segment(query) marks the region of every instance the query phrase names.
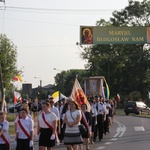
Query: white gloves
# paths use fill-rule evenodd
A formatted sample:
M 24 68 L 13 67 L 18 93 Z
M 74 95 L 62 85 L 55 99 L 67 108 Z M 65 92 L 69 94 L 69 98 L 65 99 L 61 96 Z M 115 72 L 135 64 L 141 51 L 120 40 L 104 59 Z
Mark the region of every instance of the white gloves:
M 14 141 L 14 147 L 16 150 L 17 146 L 17 141 Z
M 34 144 L 32 140 L 29 142 L 29 147 L 33 147 L 33 143 Z
M 52 134 L 50 138 L 50 140 L 54 140 L 55 138 L 55 134 Z

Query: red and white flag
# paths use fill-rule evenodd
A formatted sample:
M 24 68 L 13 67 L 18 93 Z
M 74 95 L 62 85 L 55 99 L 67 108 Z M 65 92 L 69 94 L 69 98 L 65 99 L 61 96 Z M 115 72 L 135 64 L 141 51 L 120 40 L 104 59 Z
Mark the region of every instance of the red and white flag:
M 21 99 L 21 94 L 18 92 L 14 91 L 14 104 L 17 104 L 17 101 L 20 97 Z
M 120 102 L 120 96 L 117 92 L 117 96 L 116 97 L 118 102 Z
M 89 112 L 90 110 L 90 105 L 86 96 L 80 85 L 80 84 L 77 79 L 76 79 L 74 83 L 74 84 L 71 94 L 71 99 L 72 97 L 74 101 L 78 104 L 78 105 L 80 109 L 82 104 L 86 104 Z

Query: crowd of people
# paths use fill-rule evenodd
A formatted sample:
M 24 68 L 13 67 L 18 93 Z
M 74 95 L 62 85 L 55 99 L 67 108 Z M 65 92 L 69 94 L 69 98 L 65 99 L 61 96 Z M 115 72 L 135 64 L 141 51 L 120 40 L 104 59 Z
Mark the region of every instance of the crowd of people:
M 104 135 L 108 134 L 110 131 L 109 129 L 111 124 L 113 123 L 113 119 L 115 112 L 116 107 L 116 103 L 114 99 L 107 100 L 102 97 L 97 96 L 93 97 L 90 97 L 89 101 L 90 105 L 90 110 L 85 102 L 79 107 L 76 102 L 71 98 L 63 98 L 56 103 L 54 101 L 53 97 L 42 101 L 40 106 L 38 101 L 36 98 L 32 103 L 30 99 L 21 104 L 20 109 L 19 109 L 14 122 L 14 129 L 16 134 L 14 141 L 14 146 L 15 150 L 30 150 L 34 149 L 34 137 L 36 137 L 39 146 L 39 150 L 52 150 L 55 145 L 62 143 L 66 146 L 67 150 L 81 150 L 85 147 L 86 150 L 90 150 L 90 144 L 94 144 L 94 142 L 102 140 Z M 6 112 L 0 112 L 0 150 L 10 150 L 10 139 L 8 131 L 9 127 L 9 123 L 6 119 Z M 86 131 L 84 134 L 81 134 L 79 127 L 81 124 L 85 127 Z M 34 131 L 35 121 L 37 121 L 36 132 Z

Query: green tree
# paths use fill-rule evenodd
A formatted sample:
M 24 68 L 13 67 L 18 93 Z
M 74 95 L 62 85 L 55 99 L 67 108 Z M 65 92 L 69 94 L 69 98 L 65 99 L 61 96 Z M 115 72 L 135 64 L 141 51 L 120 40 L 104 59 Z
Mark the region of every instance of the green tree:
M 4 95 L 3 91 L 4 93 L 4 87 L 7 91 L 8 90 L 13 87 L 12 86 L 11 81 L 12 81 L 14 76 L 17 75 L 18 71 L 17 70 L 16 64 L 17 60 L 17 52 L 16 47 L 13 43 L 13 42 L 9 40 L 6 36 L 1 34 L 0 37 L 0 65 L 1 69 L 0 67 L 1 73 L 0 72 L 1 80 L 0 82 L 1 86 L 1 94 L 2 100 Z
M 129 45 L 119 44 L 121 45 L 114 44 L 114 45 L 111 44 L 107 45 L 97 45 L 86 47 L 85 46 L 81 55 L 82 58 L 87 60 L 89 68 L 90 74 L 92 76 L 105 76 L 106 80 L 107 80 L 110 87 L 112 97 L 116 95 L 116 93 L 120 93 L 121 97 L 125 97 L 134 91 L 139 91 L 143 98 L 147 97 L 147 92 L 149 91 L 150 87 L 149 81 L 150 77 L 150 46 L 147 44 L 135 44 Z M 98 26 L 150 26 L 150 1 L 146 0 L 142 2 L 129 0 L 129 6 L 125 7 L 122 11 L 114 11 L 109 21 L 105 21 L 104 19 L 100 19 L 100 21 L 97 21 L 96 24 Z
M 56 90 L 60 91 L 62 93 L 66 96 L 70 96 L 74 83 L 76 77 L 78 78 L 79 82 L 80 83 L 82 88 L 83 88 L 84 78 L 87 77 L 88 77 L 88 72 L 86 70 L 82 69 L 70 69 L 72 70 L 63 71 L 55 75 L 57 76 L 53 77 L 55 78 L 56 88 Z

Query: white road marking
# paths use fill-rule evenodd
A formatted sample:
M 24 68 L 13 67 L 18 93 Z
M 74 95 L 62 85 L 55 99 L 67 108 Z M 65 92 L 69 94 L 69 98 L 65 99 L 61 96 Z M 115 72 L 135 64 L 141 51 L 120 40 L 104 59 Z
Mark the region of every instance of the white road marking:
M 138 127 L 134 127 L 135 131 L 145 131 L 144 127 L 142 126 L 136 126 Z
M 102 146 L 95 149 L 99 149 L 101 150 L 107 147 Z
M 117 133 L 113 136 L 114 138 L 117 137 L 122 137 L 126 130 L 126 127 L 118 122 L 116 122 L 120 125 L 119 126 L 116 131 Z M 119 134 L 120 134 L 120 135 L 119 136 Z
M 115 141 L 119 139 L 118 138 L 123 136 L 123 135 L 126 131 L 126 127 L 119 122 L 115 120 L 115 121 L 118 125 L 118 128 L 116 129 L 116 133 L 111 140 L 111 141 Z M 105 146 L 101 146 L 96 148 L 98 150 L 102 150 L 106 148 Z M 114 142 L 106 142 L 105 145 L 109 145 L 113 143 Z
M 111 141 L 115 141 L 119 138 L 112 138 Z
M 118 136 L 120 137 L 124 136 L 123 135 L 126 131 L 126 127 L 124 126 L 122 126 L 121 130 L 121 134 Z
M 107 142 L 104 144 L 109 145 L 113 143 L 114 142 Z
M 119 131 L 112 137 L 117 137 L 119 135 L 120 131 Z

